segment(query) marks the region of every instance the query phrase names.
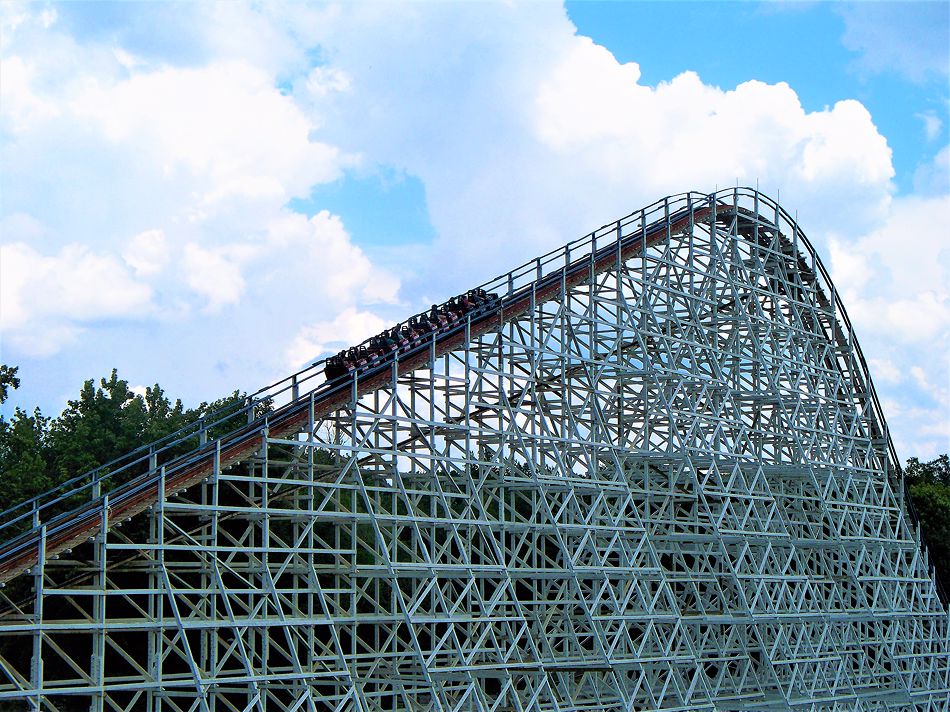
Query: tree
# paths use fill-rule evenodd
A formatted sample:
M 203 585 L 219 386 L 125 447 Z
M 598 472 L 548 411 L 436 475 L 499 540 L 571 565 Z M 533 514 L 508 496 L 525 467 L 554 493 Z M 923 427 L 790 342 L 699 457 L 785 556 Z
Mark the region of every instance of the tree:
M 49 421 L 36 409 L 32 416 L 18 408 L 9 422 L 0 416 L 0 512 L 48 489 L 55 484 L 47 464 Z
M 186 412 L 180 399 L 176 399 L 173 405 L 162 389 L 157 383 L 150 387 L 146 387 L 145 397 L 141 398 L 144 411 L 144 426 L 142 434 L 142 444 L 155 441 L 179 430 L 198 417 L 193 411 Z
M 78 399 L 69 401 L 65 410 L 51 425 L 50 440 L 54 469 L 59 482 L 109 462 L 141 445 L 147 422 L 146 408 L 143 400 L 130 390 L 127 381 L 118 378 L 114 368 L 109 379 L 100 379 L 100 386 L 96 388 L 92 379 L 85 381 Z
M 35 410 L 32 416 L 17 407 L 10 421 L 0 415 L 0 511 L 28 499 L 52 485 L 47 466 L 46 453 L 49 420 L 43 417 L 39 409 Z M 18 389 L 21 380 L 17 377 L 18 367 L 0 364 L 0 403 L 6 402 L 10 390 Z
M 11 367 L 4 364 L 0 364 L 0 405 L 7 400 L 9 393 L 9 389 L 17 389 L 20 385 L 20 380 L 16 375 L 18 371 L 18 367 Z
M 935 565 L 936 576 L 944 591 L 950 594 L 950 458 L 946 453 L 929 462 L 922 463 L 916 458 L 909 458 L 905 472 L 905 479 L 912 504 L 917 513 L 922 538 L 928 549 L 931 562 Z
M 10 420 L 0 417 L 0 511 L 55 487 L 59 484 L 124 456 L 140 447 L 162 439 L 203 418 L 224 409 L 225 416 L 216 415 L 207 435 L 211 440 L 247 422 L 242 409 L 247 400 L 246 394 L 236 391 L 224 398 L 187 410 L 180 400 L 171 401 L 158 383 L 146 388 L 144 396 L 134 392 L 114 369 L 108 378 L 85 380 L 77 398 L 69 401 L 63 412 L 55 419 L 45 418 L 38 409 L 31 415 L 18 408 Z M 15 367 L 2 366 L 0 373 L 3 385 L 0 395 L 7 397 L 7 387 L 16 388 L 20 384 Z M 165 452 L 163 461 L 194 448 L 198 441 L 194 436 Z M 147 465 L 144 460 L 117 478 L 116 484 L 144 471 Z M 263 402 L 256 409 L 261 416 L 271 405 Z
M 904 473 L 908 483 L 936 483 L 950 485 L 950 458 L 946 453 L 927 463 L 921 463 L 917 457 L 909 458 Z

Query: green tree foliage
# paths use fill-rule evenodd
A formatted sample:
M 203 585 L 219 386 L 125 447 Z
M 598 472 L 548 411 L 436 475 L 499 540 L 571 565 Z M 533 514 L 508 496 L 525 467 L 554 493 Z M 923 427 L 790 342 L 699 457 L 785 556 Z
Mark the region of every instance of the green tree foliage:
M 919 518 L 920 530 L 936 569 L 936 575 L 946 593 L 950 594 L 950 458 L 946 453 L 929 462 L 922 463 L 916 458 L 910 458 L 905 469 L 905 475 L 908 491 Z
M 20 380 L 16 375 L 19 367 L 11 367 L 0 363 L 0 404 L 6 401 L 9 394 L 9 389 L 17 389 L 20 384 Z
M 77 399 L 69 401 L 63 413 L 52 423 L 49 436 L 53 469 L 62 480 L 104 464 L 139 446 L 147 430 L 147 410 L 143 399 L 131 391 L 127 381 L 118 378 L 114 369 L 109 379 L 100 379 L 100 386 L 95 388 L 93 380 L 86 380 Z
M 54 486 L 55 480 L 48 466 L 48 442 L 49 422 L 37 408 L 32 416 L 18 408 L 9 422 L 0 416 L 0 512 Z
M 926 482 L 950 485 L 950 458 L 946 453 L 927 463 L 921 463 L 917 457 L 908 458 L 905 470 L 905 476 L 909 484 Z
M 158 384 L 146 388 L 144 396 L 132 391 L 128 383 L 113 370 L 108 378 L 85 381 L 77 398 L 69 401 L 63 412 L 56 418 L 46 418 L 37 408 L 32 415 L 18 408 L 9 420 L 0 415 L 0 511 L 27 500 L 67 480 L 108 463 L 142 446 L 168 436 L 220 409 L 239 411 L 246 401 L 246 395 L 237 391 L 224 398 L 186 410 L 179 399 L 172 401 Z M 246 422 L 246 415 L 240 412 L 235 416 L 222 419 L 208 429 L 208 438 L 214 438 Z M 0 401 L 8 396 L 7 388 L 19 387 L 16 367 L 0 366 Z M 197 445 L 197 438 L 192 438 L 165 455 L 166 460 L 178 452 L 188 451 Z M 258 408 L 262 414 L 270 406 L 265 403 Z

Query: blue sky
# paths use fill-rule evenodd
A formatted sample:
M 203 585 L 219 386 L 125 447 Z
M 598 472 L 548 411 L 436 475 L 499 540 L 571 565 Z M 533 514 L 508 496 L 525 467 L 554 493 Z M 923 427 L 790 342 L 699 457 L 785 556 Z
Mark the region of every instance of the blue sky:
M 668 193 L 755 182 L 793 209 L 828 264 L 854 320 L 901 454 L 927 457 L 950 449 L 950 188 L 948 3 L 530 3 L 526 4 L 84 3 L 3 3 L 0 11 L 0 357 L 20 367 L 23 385 L 4 408 L 41 406 L 48 414 L 58 412 L 86 378 L 104 376 L 114 367 L 136 387 L 157 382 L 190 404 L 260 385 Z

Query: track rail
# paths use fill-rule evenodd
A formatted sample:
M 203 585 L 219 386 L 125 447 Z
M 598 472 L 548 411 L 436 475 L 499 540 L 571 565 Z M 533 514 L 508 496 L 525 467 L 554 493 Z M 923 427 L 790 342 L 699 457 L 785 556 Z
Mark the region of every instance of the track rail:
M 405 352 L 390 354 L 379 364 L 355 376 L 328 383 L 220 438 L 148 472 L 73 510 L 55 517 L 5 545 L 0 551 L 0 582 L 7 582 L 38 562 L 43 541 L 47 560 L 98 535 L 105 521 L 107 529 L 140 513 L 164 497 L 189 488 L 221 470 L 241 463 L 259 451 L 267 437 L 284 437 L 303 430 L 323 416 L 388 383 L 396 366 L 402 372 L 413 370 L 429 362 L 434 351 L 436 357 L 461 347 L 468 340 L 489 332 L 525 314 L 537 304 L 551 299 L 690 225 L 694 221 L 706 220 L 714 210 L 708 199 L 696 209 L 689 200 L 687 206 L 641 228 L 638 233 L 616 240 L 501 298 L 485 312 L 463 320 L 444 331 L 435 333 Z
M 468 316 L 444 331 L 434 333 L 405 351 L 388 354 L 381 362 L 350 377 L 322 384 L 301 396 L 298 392 L 298 376 L 308 379 L 322 377 L 321 362 L 293 376 L 292 401 L 258 417 L 248 417 L 249 423 L 159 466 L 151 459 L 149 470 L 101 496 L 95 488 L 88 502 L 40 523 L 37 513 L 49 505 L 41 502 L 42 496 L 32 499 L 33 529 L 0 546 L 0 583 L 9 581 L 37 563 L 42 558 L 49 559 L 93 538 L 104 529 L 138 514 L 165 497 L 191 487 L 222 470 L 241 463 L 260 451 L 268 437 L 285 437 L 312 427 L 318 419 L 389 383 L 394 373 L 411 371 L 452 350 L 529 312 L 535 305 L 548 301 L 698 222 L 718 223 L 724 218 L 756 220 L 778 233 L 778 228 L 760 216 L 759 200 L 774 208 L 776 225 L 781 218 L 795 228 L 794 247 L 801 245 L 812 260 L 811 276 L 820 292 L 822 283 L 832 285 L 812 246 L 798 230 L 794 220 L 777 205 L 751 189 L 743 189 L 742 198 L 754 197 L 755 210 L 739 209 L 740 192 L 731 190 L 711 195 L 692 193 L 668 197 L 568 245 L 482 286 L 504 294 L 487 310 Z M 859 385 L 871 399 L 877 435 L 887 442 L 893 471 L 901 472 L 861 350 L 856 348 L 863 382 Z M 832 338 L 839 343 L 857 343 L 842 305 L 831 287 L 831 297 L 823 296 L 832 311 Z M 277 387 L 288 379 L 260 392 L 244 409 L 218 416 L 220 421 L 252 410 L 273 392 L 286 392 Z M 0 515 L 9 519 L 0 529 L 29 515 L 23 504 Z M 64 501 L 67 484 L 83 482 L 80 476 L 54 490 L 49 498 L 52 503 Z M 563 261 L 560 267 L 544 273 L 541 260 L 555 256 Z M 521 286 L 514 283 L 513 274 L 525 279 L 536 263 L 536 277 Z M 173 439 L 159 442 L 165 449 L 186 439 Z M 571 260 L 571 250 L 581 251 L 583 255 Z M 131 463 L 141 463 L 148 455 L 142 454 Z M 609 241 L 600 248 L 596 243 L 603 237 Z M 147 447 L 135 452 L 148 453 Z

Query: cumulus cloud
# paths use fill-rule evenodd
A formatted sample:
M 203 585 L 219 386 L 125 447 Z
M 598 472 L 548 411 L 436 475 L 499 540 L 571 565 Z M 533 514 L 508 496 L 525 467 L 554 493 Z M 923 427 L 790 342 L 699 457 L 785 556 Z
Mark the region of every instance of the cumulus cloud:
M 157 61 L 145 37 L 118 31 L 99 36 L 79 10 L 66 7 L 64 19 L 29 5 L 5 6 L 3 13 L 3 115 L 0 128 L 5 159 L 4 232 L 4 326 L 9 358 L 52 354 L 98 323 L 119 318 L 184 321 L 237 306 L 251 293 L 259 300 L 288 303 L 289 284 L 301 290 L 304 274 L 319 285 L 313 311 L 328 317 L 355 303 L 394 302 L 400 281 L 377 266 L 353 243 L 339 219 L 325 211 L 310 219 L 287 208 L 290 199 L 307 197 L 314 186 L 338 179 L 355 158 L 318 137 L 320 119 L 302 109 L 278 84 L 275 68 L 236 46 L 214 49 L 226 43 L 217 28 L 202 38 L 204 59 L 182 63 Z M 211 13 L 239 36 L 235 26 L 245 22 L 244 36 L 268 37 L 270 30 L 254 27 L 256 12 L 246 6 L 182 8 L 183 13 Z M 346 89 L 346 78 L 340 71 L 311 72 L 308 88 L 325 96 Z M 144 12 L 162 27 L 173 17 L 154 8 Z M 116 14 L 129 20 L 134 16 L 123 9 Z
M 157 274 L 165 267 L 169 260 L 169 252 L 168 243 L 163 230 L 148 230 L 132 238 L 122 253 L 122 257 L 138 276 L 151 276 Z
M 877 229 L 856 240 L 845 243 L 833 239 L 831 246 L 831 263 L 837 288 L 850 296 L 858 309 L 863 302 L 869 313 L 864 329 L 888 332 L 897 330 L 927 338 L 950 322 L 950 247 L 947 243 L 945 230 L 950 218 L 950 195 L 930 197 L 903 197 L 895 199 L 888 219 Z M 887 304 L 907 306 L 895 310 L 893 320 L 872 315 Z M 880 301 L 871 304 L 868 300 L 868 293 Z
M 245 284 L 240 265 L 228 251 L 223 249 L 210 250 L 193 243 L 185 245 L 182 263 L 186 281 L 193 291 L 207 299 L 206 310 L 213 312 L 226 305 L 238 302 L 244 290 Z
M 256 199 L 262 197 L 281 202 L 291 197 L 306 195 L 312 185 L 338 178 L 342 159 L 336 148 L 309 138 L 313 125 L 288 98 L 275 89 L 271 75 L 244 62 L 222 62 L 198 69 L 169 68 L 134 75 L 124 81 L 102 85 L 92 80 L 68 104 L 75 117 L 92 120 L 110 142 L 133 143 L 141 158 L 144 150 L 167 176 L 181 169 L 190 175 L 206 177 L 207 189 L 196 197 L 205 207 L 232 195 Z
M 268 233 L 269 244 L 275 249 L 298 255 L 302 252 L 306 255 L 315 271 L 310 285 L 311 293 L 325 299 L 345 299 L 356 296 L 366 303 L 392 303 L 396 301 L 400 281 L 392 274 L 375 267 L 362 250 L 353 244 L 339 217 L 322 210 L 311 218 L 295 213 L 288 213 L 270 225 Z
M 948 413 L 944 406 L 921 407 L 915 406 L 907 399 L 883 399 L 882 406 L 887 417 L 898 454 L 904 457 L 916 456 L 925 461 L 945 453 L 950 445 L 950 427 L 948 427 Z
M 609 51 L 577 33 L 562 7 L 551 4 L 266 5 L 222 4 L 122 7 L 104 23 L 90 23 L 82 5 L 67 5 L 45 20 L 33 6 L 18 6 L 3 21 L 4 70 L 13 65 L 12 82 L 4 85 L 3 149 L 7 163 L 5 201 L 23 231 L 17 242 L 37 260 L 59 260 L 69 244 L 89 244 L 88 254 L 109 262 L 127 288 L 125 313 L 201 321 L 200 340 L 177 347 L 206 352 L 202 339 L 225 339 L 245 328 L 254 338 L 233 337 L 258 373 L 301 363 L 379 330 L 429 296 L 435 300 L 477 283 L 670 192 L 755 182 L 793 208 L 820 249 L 830 248 L 834 268 L 874 362 L 893 365 L 881 379 L 899 388 L 911 363 L 945 334 L 946 266 L 934 225 L 921 219 L 918 211 L 943 209 L 945 150 L 918 175 L 932 204 L 895 199 L 890 148 L 863 104 L 846 98 L 818 111 L 805 111 L 793 86 L 752 81 L 719 88 L 694 71 L 645 85 L 638 64 L 619 62 Z M 371 173 L 376 166 L 420 179 L 436 242 L 390 253 L 387 271 L 334 214 L 317 204 L 309 217 L 291 207 L 355 167 Z M 873 67 L 908 34 L 870 34 L 860 19 L 877 13 L 846 8 L 850 41 Z M 53 319 L 64 341 L 93 320 L 65 310 Z M 910 52 L 906 72 L 929 76 L 929 54 Z M 931 262 L 911 261 L 911 250 L 893 250 L 910 236 Z M 886 341 L 896 334 L 921 351 L 901 352 Z M 922 365 L 929 383 L 942 383 L 941 374 Z M 884 37 L 892 49 L 871 47 L 869 37 Z M 54 166 L 39 165 L 36 156 L 56 156 Z M 23 299 L 13 309 L 35 309 Z M 911 412 L 903 395 L 899 412 Z
M 884 383 L 890 385 L 898 384 L 903 381 L 905 375 L 897 365 L 891 359 L 879 359 L 871 358 L 868 361 L 873 380 L 878 383 Z
M 932 77 L 946 78 L 950 65 L 947 60 L 947 49 L 950 44 L 950 6 L 944 2 L 854 2 L 835 6 L 846 24 L 842 41 L 846 48 L 859 53 L 857 65 L 861 71 L 872 73 L 888 71 L 896 72 L 913 81 L 920 82 Z
M 727 91 L 704 84 L 698 75 L 689 71 L 653 88 L 639 85 L 639 69 L 633 64 L 620 65 L 609 51 L 580 36 L 538 90 L 536 121 L 540 137 L 554 147 L 590 164 L 590 171 L 602 170 L 613 176 L 622 176 L 633 165 L 645 168 L 646 180 L 660 193 L 677 191 L 686 177 L 706 186 L 736 179 L 745 184 L 759 180 L 778 185 L 790 193 L 808 194 L 817 186 L 849 185 L 873 199 L 872 210 L 887 201 L 887 187 L 893 175 L 889 149 L 863 105 L 850 99 L 839 102 L 831 109 L 805 113 L 794 91 L 786 83 L 771 85 L 752 80 Z
M 872 377 L 889 403 L 884 412 L 905 453 L 929 457 L 945 451 L 950 444 L 950 392 L 940 384 L 950 383 L 950 245 L 946 239 L 946 225 L 950 224 L 950 194 L 927 197 L 899 197 L 894 200 L 888 217 L 879 228 L 851 241 L 831 241 L 831 272 L 869 360 Z
M 914 175 L 914 189 L 916 193 L 926 195 L 945 194 L 950 192 L 950 144 L 937 151 L 932 160 L 919 165 Z
M 818 243 L 831 228 L 857 236 L 885 217 L 893 190 L 891 150 L 863 105 L 849 99 L 819 111 L 806 111 L 791 86 L 750 81 L 733 88 L 718 88 L 691 71 L 654 86 L 643 84 L 638 64 L 619 62 L 607 49 L 578 34 L 561 7 L 550 5 L 479 5 L 450 8 L 408 7 L 342 8 L 313 33 L 335 70 L 345 74 L 347 90 L 324 95 L 296 83 L 293 96 L 303 107 L 317 106 L 327 139 L 347 152 L 359 153 L 365 165 L 382 164 L 422 179 L 430 218 L 438 236 L 433 259 L 441 268 L 425 282 L 433 292 L 447 295 L 457 284 L 486 278 L 671 192 L 757 183 L 789 205 L 807 208 L 801 217 Z
M 356 344 L 381 331 L 389 325 L 371 312 L 357 310 L 351 307 L 344 310 L 332 320 L 319 321 L 301 328 L 286 351 L 286 360 L 289 369 L 295 370 L 319 357 L 348 346 Z
M 30 86 L 34 76 L 34 69 L 19 57 L 12 57 L 5 60 L 3 66 L 3 109 L 1 125 L 14 133 L 20 133 L 28 129 L 31 124 L 57 115 L 59 111 L 55 103 L 35 94 Z
M 933 110 L 918 113 L 914 116 L 922 121 L 925 135 L 928 141 L 932 141 L 939 136 L 943 123 Z
M 113 256 L 98 254 L 81 245 L 69 245 L 55 255 L 45 256 L 23 242 L 0 246 L 0 327 L 13 346 L 31 355 L 45 355 L 54 352 L 73 339 L 80 331 L 80 326 L 97 321 L 146 317 L 152 310 L 152 290 L 148 285 L 137 281 L 122 262 Z

